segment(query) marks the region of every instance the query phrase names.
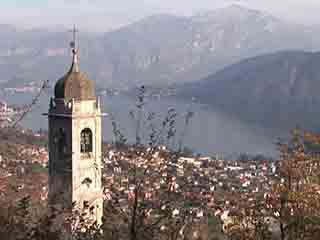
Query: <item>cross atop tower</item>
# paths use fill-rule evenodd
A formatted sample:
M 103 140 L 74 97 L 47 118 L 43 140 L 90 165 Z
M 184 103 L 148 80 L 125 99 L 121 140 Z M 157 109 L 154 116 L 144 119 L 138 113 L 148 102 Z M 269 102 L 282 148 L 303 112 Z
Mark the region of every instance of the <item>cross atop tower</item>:
M 73 57 L 72 64 L 72 71 L 75 72 L 79 72 L 78 57 L 78 51 L 76 41 L 77 41 L 76 36 L 77 38 L 77 32 L 79 32 L 75 25 L 74 25 L 72 30 L 69 31 L 72 32 L 73 36 L 73 40 L 71 41 L 70 46 L 72 50 Z
M 71 43 L 70 44 L 71 47 L 73 51 L 76 51 L 77 50 L 77 46 L 76 41 L 77 40 L 76 37 L 77 37 L 76 35 L 79 31 L 74 24 L 72 31 L 71 29 L 70 32 L 72 32 L 73 36 L 73 39 Z

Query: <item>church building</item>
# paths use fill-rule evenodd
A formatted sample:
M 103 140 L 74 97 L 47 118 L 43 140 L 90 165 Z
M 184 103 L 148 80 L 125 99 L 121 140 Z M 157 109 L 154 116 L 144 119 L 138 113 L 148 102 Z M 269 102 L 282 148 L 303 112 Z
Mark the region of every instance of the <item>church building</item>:
M 54 98 L 51 98 L 49 110 L 47 114 L 48 118 L 49 144 L 49 194 L 48 196 L 50 204 L 59 204 L 67 208 L 74 206 L 81 209 L 93 209 L 92 216 L 99 224 L 101 222 L 103 211 L 103 202 L 101 180 L 101 149 L 102 145 L 101 132 L 101 118 L 100 101 L 95 95 L 95 90 L 93 82 L 89 80 L 86 74 L 80 71 L 78 57 L 78 51 L 75 36 L 76 30 L 74 30 L 74 39 L 71 44 L 72 52 L 72 63 L 68 72 L 60 79 L 56 82 L 54 92 Z

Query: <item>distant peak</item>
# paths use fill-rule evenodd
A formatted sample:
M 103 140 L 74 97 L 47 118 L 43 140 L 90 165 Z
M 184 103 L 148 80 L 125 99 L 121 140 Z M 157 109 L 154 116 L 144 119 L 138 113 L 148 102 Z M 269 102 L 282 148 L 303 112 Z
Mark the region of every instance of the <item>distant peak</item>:
M 243 5 L 239 4 L 232 4 L 227 6 L 213 10 L 214 11 L 203 12 L 203 13 L 196 16 L 195 17 L 196 20 L 207 21 L 205 20 L 210 20 L 210 18 L 228 19 L 231 18 L 239 19 L 246 18 L 250 16 L 255 16 L 272 17 L 271 15 L 265 12 L 259 10 L 253 9 Z
M 232 4 L 223 8 L 217 9 L 216 11 L 228 12 L 232 14 L 250 13 L 262 13 L 261 11 L 249 8 L 243 5 L 239 4 Z
M 226 7 L 223 8 L 225 9 L 237 11 L 250 11 L 250 9 L 248 9 L 248 8 L 244 6 L 239 4 L 234 3 Z

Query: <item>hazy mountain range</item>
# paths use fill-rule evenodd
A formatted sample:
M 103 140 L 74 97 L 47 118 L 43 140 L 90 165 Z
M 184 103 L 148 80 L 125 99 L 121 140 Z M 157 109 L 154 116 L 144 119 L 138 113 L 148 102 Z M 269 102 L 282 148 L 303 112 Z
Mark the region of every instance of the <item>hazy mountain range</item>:
M 81 33 L 80 37 L 81 55 L 81 66 L 83 70 L 88 72 L 90 77 L 96 80 L 98 86 L 127 89 L 141 84 L 152 85 L 164 85 L 174 83 L 197 81 L 229 65 L 246 58 L 286 49 L 296 49 L 312 51 L 320 48 L 320 35 L 317 27 L 309 27 L 286 22 L 259 11 L 247 9 L 236 5 L 191 17 L 180 17 L 168 15 L 151 16 L 133 24 L 123 27 L 118 30 L 101 34 L 93 34 Z M 0 84 L 13 85 L 23 82 L 38 81 L 46 78 L 54 82 L 58 78 L 63 75 L 70 60 L 68 46 L 71 34 L 67 32 L 51 32 L 44 30 L 20 30 L 8 25 L 0 25 Z
M 319 93 L 320 87 L 320 53 L 314 53 L 299 51 L 286 51 L 247 59 L 226 68 L 196 83 L 192 83 L 178 87 L 180 96 L 192 98 L 198 102 L 208 104 L 246 119 L 251 120 L 263 125 L 276 126 L 280 128 L 292 128 L 298 125 L 305 128 L 319 129 L 320 107 L 320 97 Z
M 165 86 L 169 84 L 176 86 L 179 96 L 185 97 L 220 108 L 224 111 L 267 125 L 292 127 L 299 122 L 308 127 L 317 128 L 318 124 L 320 98 L 318 92 L 320 88 L 320 75 L 318 70 L 320 65 L 320 54 L 315 52 L 320 49 L 320 27 L 299 25 L 287 22 L 264 13 L 235 5 L 191 17 L 181 17 L 169 15 L 160 15 L 152 16 L 114 31 L 102 34 L 80 33 L 80 57 L 82 70 L 88 72 L 90 77 L 95 80 L 100 88 L 130 89 L 138 85 Z M 72 34 L 66 31 L 54 32 L 41 29 L 33 30 L 21 30 L 9 25 L 0 25 L 0 86 L 14 86 L 28 82 L 49 79 L 52 84 L 67 71 L 71 60 L 68 46 Z

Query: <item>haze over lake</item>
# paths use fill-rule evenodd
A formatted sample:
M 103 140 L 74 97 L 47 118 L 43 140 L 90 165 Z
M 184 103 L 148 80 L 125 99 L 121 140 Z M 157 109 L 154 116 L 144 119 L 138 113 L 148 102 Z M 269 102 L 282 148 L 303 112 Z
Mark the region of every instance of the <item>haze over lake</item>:
M 174 108 L 178 114 L 177 121 L 177 136 L 175 144 L 178 144 L 184 128 L 184 115 L 191 110 L 194 114 L 185 132 L 185 136 L 183 142 L 183 146 L 190 148 L 197 153 L 206 154 L 228 154 L 244 152 L 248 153 L 257 154 L 276 155 L 276 149 L 275 143 L 278 135 L 269 129 L 264 129 L 241 121 L 230 116 L 214 110 L 204 105 L 193 103 L 183 102 L 174 98 L 157 100 L 148 99 L 145 108 L 145 113 L 154 112 L 157 117 L 156 122 L 159 127 L 169 108 Z M 105 96 L 101 97 L 102 103 L 102 108 L 109 116 L 105 117 L 103 123 L 103 136 L 105 141 L 113 141 L 114 137 L 111 124 L 110 113 L 119 125 L 121 130 L 128 139 L 129 142 L 135 139 L 136 122 L 131 119 L 129 112 L 135 109 L 135 99 L 122 95 L 117 96 Z M 44 94 L 32 111 L 22 122 L 23 126 L 34 130 L 47 129 L 47 118 L 41 114 L 47 112 L 49 104 L 49 98 L 48 94 Z M 27 94 L 5 95 L 0 92 L 0 98 L 12 104 L 26 104 L 31 102 L 32 98 L 32 94 L 28 93 Z

